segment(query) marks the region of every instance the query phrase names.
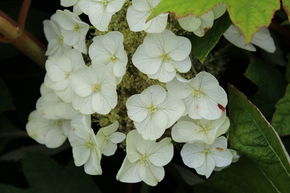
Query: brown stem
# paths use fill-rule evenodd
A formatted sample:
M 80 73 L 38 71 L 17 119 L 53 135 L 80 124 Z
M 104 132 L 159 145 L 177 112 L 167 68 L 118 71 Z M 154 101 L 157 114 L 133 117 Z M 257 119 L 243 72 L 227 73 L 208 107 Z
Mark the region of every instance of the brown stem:
M 25 26 L 26 20 L 30 6 L 31 2 L 31 0 L 23 0 L 23 1 L 20 13 L 18 17 L 18 26 L 20 31 L 22 32 L 24 30 Z
M 44 66 L 45 58 L 45 48 L 37 39 L 27 32 L 23 30 L 18 30 L 20 29 L 14 20 L 13 20 L 8 16 L 4 13 L 0 11 L 0 37 L 2 36 L 1 40 L 5 42 L 10 41 L 11 45 L 12 44 L 31 59 L 42 67 Z

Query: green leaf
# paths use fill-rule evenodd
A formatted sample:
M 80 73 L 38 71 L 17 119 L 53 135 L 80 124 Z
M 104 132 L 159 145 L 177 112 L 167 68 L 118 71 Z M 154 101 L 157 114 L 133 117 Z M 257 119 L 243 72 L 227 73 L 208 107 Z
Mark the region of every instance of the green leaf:
M 192 51 L 195 57 L 196 57 L 202 62 L 204 62 L 207 56 L 210 52 L 216 45 L 223 34 L 227 29 L 230 25 L 231 23 L 229 18 L 228 15 L 224 15 L 224 16 L 218 19 L 215 23 L 212 29 L 207 32 L 205 36 L 201 38 L 196 36 L 193 36 L 193 38 L 191 38 L 192 44 Z
M 289 84 L 290 82 L 290 54 L 287 55 L 288 61 L 286 68 L 286 79 Z
M 10 92 L 8 88 L 2 79 L 0 79 L 0 113 L 10 110 L 16 109 L 15 108 L 12 102 L 12 98 Z
M 282 4 L 284 9 L 288 16 L 290 22 L 290 0 L 282 0 Z
M 237 162 L 233 164 L 229 167 L 219 172 L 217 172 L 204 184 L 200 185 L 196 187 L 198 193 L 210 193 L 214 192 L 233 193 L 273 193 L 277 192 L 277 190 L 260 169 L 250 160 L 244 157 Z M 208 188 L 212 188 L 213 190 L 207 191 Z
M 30 184 L 30 188 L 26 190 L 16 191 L 20 189 L 6 186 L 7 185 L 0 185 L 0 192 L 23 192 L 21 191 L 32 193 L 72 193 L 89 192 L 100 193 L 100 190 L 96 186 L 90 176 L 85 174 L 82 168 L 76 168 L 73 164 L 69 164 L 66 168 L 61 166 L 53 160 L 46 156 L 39 154 L 28 153 L 23 161 L 23 170 L 29 184 Z
M 270 119 L 274 111 L 274 107 L 277 102 L 283 95 L 285 91 L 285 85 L 282 74 L 272 66 L 260 60 L 252 57 L 250 63 L 244 75 L 253 82 L 258 87 L 258 91 L 255 94 L 251 99 L 253 103 L 259 107 L 259 108 L 268 119 Z
M 290 188 L 290 172 L 289 157 L 278 135 L 274 129 L 263 116 L 256 106 L 253 105 L 242 93 L 232 86 L 229 86 L 229 115 L 231 122 L 231 126 L 229 132 L 231 148 L 235 149 L 240 153 L 251 159 L 261 171 L 265 178 L 273 185 L 274 192 L 285 193 L 289 192 Z
M 162 13 L 166 12 L 170 12 L 174 14 L 178 17 L 184 16 L 188 14 L 201 15 L 208 11 L 218 4 L 221 3 L 225 3 L 228 7 L 228 9 L 232 22 L 240 28 L 245 36 L 247 44 L 251 40 L 253 35 L 263 26 L 268 26 L 276 10 L 280 9 L 280 0 L 206 0 L 161 0 L 160 4 L 154 9 L 152 15 L 149 17 L 152 18 Z
M 276 110 L 273 116 L 272 120 L 272 124 L 280 136 L 290 135 L 290 84 L 288 84 L 288 85 L 285 96 L 281 99 L 280 99 L 276 105 Z

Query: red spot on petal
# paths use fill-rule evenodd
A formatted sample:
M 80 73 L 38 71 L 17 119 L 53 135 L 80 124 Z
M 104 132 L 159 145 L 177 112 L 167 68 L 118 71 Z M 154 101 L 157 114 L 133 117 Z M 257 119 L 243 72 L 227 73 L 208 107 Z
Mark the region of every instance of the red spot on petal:
M 224 112 L 225 111 L 225 107 L 224 107 L 220 104 L 217 105 L 220 110 Z
M 216 150 L 220 152 L 223 151 L 224 151 L 224 149 L 219 147 L 217 147 Z

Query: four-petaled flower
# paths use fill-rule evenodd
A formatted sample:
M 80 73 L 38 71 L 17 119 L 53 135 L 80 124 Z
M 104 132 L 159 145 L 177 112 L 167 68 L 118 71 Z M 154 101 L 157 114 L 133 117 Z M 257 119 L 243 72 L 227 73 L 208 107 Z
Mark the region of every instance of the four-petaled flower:
M 151 14 L 154 8 L 159 4 L 160 0 L 132 0 L 132 6 L 129 7 L 127 11 L 127 21 L 129 25 L 130 30 L 136 32 L 141 31 L 145 31 L 149 33 L 160 33 L 164 31 L 167 25 L 168 15 L 168 13 L 164 13 L 159 15 L 151 20 L 147 21 L 148 18 Z
M 93 65 L 81 69 L 73 74 L 71 82 L 72 84 L 72 88 L 75 94 L 72 100 L 72 104 L 74 108 L 84 114 L 91 114 L 95 113 L 103 114 L 107 114 L 117 105 L 117 101 L 116 82 L 114 78 L 112 78 L 112 74 L 109 70 L 107 66 L 103 65 Z
M 117 144 L 122 142 L 125 139 L 126 135 L 120 132 L 116 132 L 119 127 L 119 124 L 116 120 L 114 123 L 108 126 L 101 128 L 97 133 L 96 137 L 97 143 L 103 155 L 107 156 L 111 156 L 112 155 L 116 152 L 117 148 Z
M 130 97 L 127 101 L 126 106 L 128 111 L 128 115 L 130 119 L 132 119 L 137 130 L 142 136 L 144 139 L 151 140 L 155 140 L 161 137 L 167 128 L 171 127 L 183 114 L 185 109 L 184 103 L 180 100 L 168 94 L 165 89 L 160 86 L 154 85 L 156 86 L 151 86 L 144 90 L 141 94 L 137 94 Z
M 101 156 L 102 154 L 100 148 L 97 144 L 96 136 L 94 133 L 93 129 L 91 127 L 91 120 L 90 116 L 87 116 L 81 115 L 72 120 L 71 125 L 72 128 L 69 136 L 69 140 L 72 147 L 74 162 L 76 166 L 80 166 L 84 165 L 85 172 L 88 174 L 93 175 L 101 175 L 102 173 L 102 169 L 100 164 L 101 160 Z
M 90 46 L 89 51 L 89 55 L 92 61 L 93 66 L 94 65 L 107 65 L 115 76 L 117 80 L 117 82 L 121 82 L 122 78 L 126 71 L 126 67 L 128 60 L 128 58 L 123 45 L 123 40 L 124 38 L 122 33 L 118 32 L 110 32 L 105 35 L 98 36 L 93 39 L 93 43 Z
M 187 80 L 181 81 L 176 79 L 172 81 L 167 84 L 168 92 L 179 98 L 183 99 L 187 110 L 187 114 L 193 119 L 204 119 L 213 120 L 217 119 L 222 116 L 225 110 L 228 100 L 227 99 L 227 95 L 223 88 L 219 84 L 217 80 L 214 76 L 209 73 L 203 71 L 197 74 L 193 79 L 186 81 Z
M 164 178 L 165 171 L 163 167 L 169 163 L 173 157 L 173 146 L 170 138 L 165 138 L 158 142 L 153 141 L 145 140 L 140 136 L 136 130 L 132 130 L 127 136 L 126 143 L 126 149 L 127 155 L 124 160 L 122 165 L 117 175 L 117 179 L 122 182 L 133 183 L 144 181 L 148 185 L 154 186 Z
M 144 40 L 143 44 L 140 45 L 132 57 L 132 61 L 135 66 L 142 72 L 146 74 L 153 79 L 157 79 L 162 82 L 168 82 L 172 80 L 176 76 L 176 72 L 184 73 L 188 72 L 191 68 L 191 61 L 189 57 L 191 50 L 191 45 L 190 40 L 184 37 L 176 36 L 172 31 L 166 30 L 159 34 L 148 34 Z
M 218 137 L 213 144 L 209 145 L 204 143 L 198 143 L 190 144 L 188 143 L 184 145 L 181 151 L 182 161 L 183 159 L 184 164 L 191 168 L 194 168 L 198 174 L 206 176 L 206 178 L 208 178 L 216 167 L 224 167 L 230 165 L 232 161 L 233 155 L 229 149 L 227 149 L 227 140 L 226 138 L 222 136 L 223 137 Z

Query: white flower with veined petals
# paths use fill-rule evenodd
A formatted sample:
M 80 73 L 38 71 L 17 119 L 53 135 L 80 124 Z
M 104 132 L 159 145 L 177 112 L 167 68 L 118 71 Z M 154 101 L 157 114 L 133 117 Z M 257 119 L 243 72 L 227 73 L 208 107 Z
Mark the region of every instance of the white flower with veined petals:
M 160 2 L 160 0 L 132 0 L 132 6 L 129 7 L 127 11 L 127 21 L 129 25 L 130 30 L 136 32 L 143 31 L 143 30 L 149 33 L 160 33 L 164 31 L 167 25 L 168 15 L 168 13 L 163 13 L 148 21 L 147 20 L 148 18 L 151 14 L 153 10 Z
M 206 176 L 206 178 L 208 178 L 216 167 L 224 167 L 230 165 L 232 161 L 233 155 L 229 149 L 227 149 L 227 140 L 224 136 L 217 138 L 214 143 L 210 145 L 202 143 L 188 144 L 188 143 L 184 145 L 181 151 L 182 161 L 183 159 L 184 164 L 191 168 L 194 168 L 198 174 Z
M 48 44 L 46 52 L 46 56 L 62 55 L 63 54 L 70 49 L 71 49 L 71 46 L 65 44 L 63 40 L 63 34 L 62 36 L 59 26 L 53 21 L 49 20 L 45 20 L 43 21 L 44 29 L 44 33 L 46 38 L 48 42 Z
M 61 35 L 62 33 L 64 43 L 71 46 L 76 49 L 83 53 L 87 53 L 86 38 L 87 33 L 89 29 L 89 25 L 86 23 L 81 21 L 79 17 L 74 13 L 67 10 L 61 11 L 62 10 L 57 10 L 57 12 L 50 18 L 59 25 L 61 28 Z
M 125 0 L 83 0 L 78 3 L 81 10 L 87 15 L 88 15 L 90 21 L 94 27 L 101 31 L 108 31 L 108 26 L 111 20 L 112 16 L 122 8 L 125 2 Z
M 209 73 L 203 71 L 197 74 L 195 78 L 187 81 L 180 81 L 176 79 L 168 83 L 167 86 L 168 92 L 176 97 L 183 99 L 186 107 L 186 114 L 188 114 L 190 118 L 195 119 L 204 119 L 213 120 L 217 119 L 222 116 L 225 110 L 228 100 L 227 99 L 227 95 L 223 88 L 219 84 L 217 80 L 214 76 Z
M 230 124 L 230 122 L 225 112 L 219 119 L 213 120 L 208 120 L 204 119 L 194 120 L 187 117 L 179 120 L 174 126 L 172 129 L 172 137 L 174 141 L 181 143 L 189 143 L 202 142 L 208 144 L 212 144 L 215 140 L 218 137 L 225 133 L 226 133 L 229 128 Z
M 179 23 L 182 28 L 187 31 L 192 32 L 196 35 L 200 37 L 203 37 L 208 30 L 213 27 L 214 21 L 214 20 L 222 16 L 226 11 L 226 6 L 223 4 L 219 4 L 214 8 L 206 13 L 200 16 L 190 15 L 187 16 L 179 19 L 178 20 Z
M 98 36 L 93 39 L 93 43 L 90 45 L 89 50 L 89 55 L 92 61 L 93 66 L 94 65 L 98 65 L 102 64 L 107 65 L 115 76 L 117 80 L 117 83 L 121 81 L 123 76 L 126 72 L 126 67 L 128 60 L 127 54 L 126 53 L 124 49 L 123 42 L 124 38 L 122 33 L 115 31 L 117 32 L 110 32 L 105 35 Z
M 153 79 L 157 79 L 162 82 L 168 82 L 172 80 L 176 76 L 176 72 L 184 73 L 188 72 L 191 68 L 191 61 L 189 57 L 191 50 L 191 45 L 190 40 L 184 37 L 176 36 L 172 31 L 166 30 L 159 34 L 148 34 L 144 40 L 143 44 L 140 45 L 132 57 L 132 61 L 135 66 L 142 72 L 146 74 Z
M 46 67 L 47 75 L 46 73 L 44 84 L 48 87 L 54 90 L 57 95 L 63 100 L 68 103 L 72 101 L 72 93 L 73 95 L 71 88 L 71 77 L 74 72 L 81 68 L 87 67 L 86 66 L 82 56 L 80 52 L 76 50 L 72 49 L 64 54 L 65 55 L 50 57 L 46 62 Z
M 135 183 L 143 181 L 147 184 L 151 186 L 156 186 L 158 182 L 162 181 L 164 177 L 165 173 L 163 166 L 167 165 L 173 157 L 173 146 L 170 138 L 165 138 L 158 142 L 145 140 L 140 136 L 136 130 L 132 130 L 127 136 L 126 143 L 126 149 L 127 155 L 124 160 L 122 165 L 116 177 L 118 181 L 129 183 Z
M 60 146 L 64 143 L 67 138 L 68 133 L 70 129 L 70 121 L 61 119 L 57 120 L 53 120 L 45 119 L 39 112 L 35 110 L 35 111 L 31 112 L 28 119 L 28 123 L 26 124 L 26 128 L 28 135 L 39 143 L 45 145 L 49 148 L 56 148 Z
M 183 114 L 185 109 L 184 103 L 180 100 L 175 97 L 168 94 L 165 89 L 160 86 L 154 85 L 156 86 L 151 86 L 144 90 L 141 94 L 137 94 L 130 97 L 127 101 L 126 106 L 128 110 L 128 115 L 130 119 L 134 121 L 134 124 L 137 130 L 142 136 L 145 140 L 155 140 L 161 137 L 167 128 L 171 127 Z
M 90 67 L 84 68 L 80 70 L 73 74 L 72 79 L 72 88 L 75 94 L 72 103 L 74 108 L 84 114 L 90 114 L 97 113 L 105 115 L 109 113 L 117 104 L 116 80 L 112 78 L 112 74 L 109 70 L 107 66 L 103 65 L 91 65 Z
M 101 153 L 100 148 L 97 144 L 97 142 L 96 137 L 92 128 L 91 127 L 91 120 L 90 116 L 87 116 L 81 115 L 72 120 L 71 125 L 72 129 L 69 136 L 69 140 L 72 147 L 74 162 L 76 166 L 80 166 L 84 165 L 85 172 L 88 174 L 93 175 L 101 175 L 102 173 L 102 169 L 100 164 L 101 160 Z
M 61 6 L 65 7 L 69 7 L 73 6 L 73 12 L 79 15 L 82 13 L 82 12 L 79 6 L 79 2 L 83 0 L 61 0 L 60 5 L 61 3 Z
M 96 136 L 97 143 L 101 150 L 102 154 L 106 156 L 110 156 L 114 154 L 116 152 L 117 148 L 117 144 L 122 142 L 125 139 L 126 135 L 120 132 L 116 132 L 119 127 L 119 124 L 116 120 L 114 123 L 108 126 L 101 128 L 98 132 Z
M 79 113 L 73 109 L 71 104 L 70 103 L 66 103 L 55 94 L 52 89 L 46 88 L 50 90 L 51 91 L 48 91 L 39 98 L 36 104 L 36 108 L 37 110 L 44 118 L 49 119 L 71 119 Z M 46 86 L 42 85 L 42 88 Z
M 249 51 L 256 51 L 256 48 L 253 46 L 255 45 L 270 53 L 274 53 L 276 51 L 276 47 L 273 39 L 268 29 L 269 28 L 264 27 L 262 28 L 255 34 L 254 35 L 250 43 L 248 44 L 245 43 L 245 39 L 242 33 L 239 28 L 233 25 L 231 25 L 224 34 L 223 34 L 226 39 L 233 44 L 238 47 Z

